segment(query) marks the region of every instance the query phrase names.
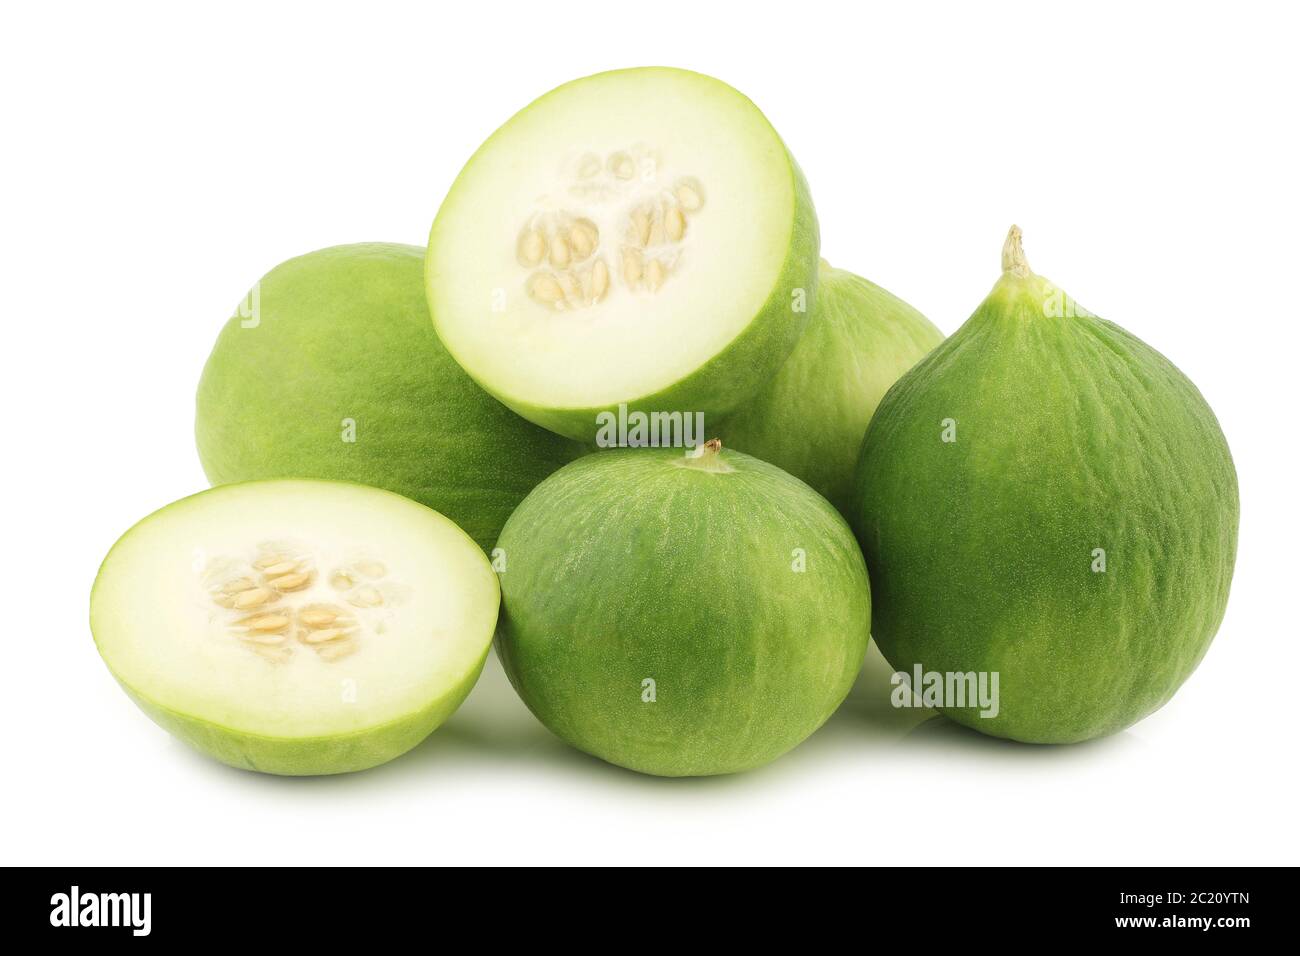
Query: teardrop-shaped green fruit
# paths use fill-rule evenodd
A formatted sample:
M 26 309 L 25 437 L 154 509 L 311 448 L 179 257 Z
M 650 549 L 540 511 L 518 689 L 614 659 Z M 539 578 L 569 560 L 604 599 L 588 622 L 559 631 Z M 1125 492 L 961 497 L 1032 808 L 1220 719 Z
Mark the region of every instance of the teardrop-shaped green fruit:
M 804 480 L 843 513 L 848 516 L 855 465 L 867 425 L 889 387 L 944 338 L 941 332 L 915 308 L 865 279 L 821 261 L 814 312 L 792 355 L 762 391 L 716 429 L 725 444 L 769 462 Z
M 1109 734 L 1129 726 L 1167 702 L 1203 657 L 1224 615 L 1236 552 L 1238 497 L 1235 469 L 1218 421 L 1194 385 L 1164 357 L 1119 327 L 1081 309 L 1055 285 L 1029 271 L 1014 226 L 1003 254 L 1004 274 L 970 320 L 890 389 L 867 430 L 858 467 L 853 522 L 868 562 L 873 596 L 873 634 L 889 663 L 910 675 L 998 674 L 996 707 L 956 698 L 971 682 L 947 678 L 943 710 L 950 718 L 986 733 L 1031 742 L 1074 742 Z

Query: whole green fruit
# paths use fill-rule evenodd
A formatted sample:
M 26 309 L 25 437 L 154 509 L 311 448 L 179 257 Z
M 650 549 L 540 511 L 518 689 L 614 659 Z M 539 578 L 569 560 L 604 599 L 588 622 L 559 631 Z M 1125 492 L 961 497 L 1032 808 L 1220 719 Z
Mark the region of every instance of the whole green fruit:
M 1223 618 L 1234 564 L 1238 521 L 1237 480 L 1228 447 L 1214 415 L 1194 385 L 1165 358 L 1126 331 L 1081 309 L 1056 286 L 1029 271 L 1014 226 L 1003 254 L 1004 275 L 966 324 L 900 380 L 882 402 L 866 434 L 858 470 L 855 527 L 872 575 L 875 638 L 885 657 L 899 672 L 998 673 L 1000 699 L 996 716 L 982 717 L 974 706 L 943 708 L 948 717 L 986 733 L 1031 742 L 1074 742 L 1119 731 L 1163 705 L 1198 665 Z
M 850 512 L 854 470 L 867 425 L 888 388 L 943 339 L 943 334 L 918 311 L 880 287 L 848 271 L 834 268 L 822 259 L 813 314 L 795 350 L 773 379 L 717 430 L 727 444 L 778 466 L 808 483 L 847 516 Z
M 585 449 L 522 420 L 474 384 L 444 349 L 431 326 L 425 300 L 422 248 L 397 244 L 367 243 L 328 248 L 286 261 L 263 277 L 219 335 L 198 387 L 196 433 L 201 464 L 213 484 L 273 478 L 337 479 L 384 488 L 423 503 L 456 521 L 485 551 L 491 548 L 508 515 L 538 481 Z
M 506 671 L 525 703 L 546 727 L 574 746 L 610 762 L 646 773 L 670 776 L 721 774 L 758 767 L 793 748 L 822 724 L 846 696 L 863 660 L 869 636 L 870 600 L 865 565 L 848 525 L 824 499 L 780 469 L 710 441 L 697 452 L 642 448 L 600 452 L 568 465 L 540 484 L 508 521 L 499 543 L 505 563 L 498 649 Z

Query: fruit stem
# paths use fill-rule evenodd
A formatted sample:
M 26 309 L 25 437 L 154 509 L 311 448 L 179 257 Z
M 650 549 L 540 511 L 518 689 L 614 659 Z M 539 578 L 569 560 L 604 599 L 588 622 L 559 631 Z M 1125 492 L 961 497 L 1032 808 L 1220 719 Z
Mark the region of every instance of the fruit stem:
M 1018 226 L 1012 225 L 1008 233 L 1002 252 L 1002 268 L 1004 273 L 1020 278 L 1027 278 L 1032 274 L 1022 247 L 1022 232 Z
M 689 468 L 705 471 L 716 472 L 729 472 L 735 470 L 721 458 L 722 443 L 720 439 L 712 438 L 699 446 L 689 449 L 680 463 Z

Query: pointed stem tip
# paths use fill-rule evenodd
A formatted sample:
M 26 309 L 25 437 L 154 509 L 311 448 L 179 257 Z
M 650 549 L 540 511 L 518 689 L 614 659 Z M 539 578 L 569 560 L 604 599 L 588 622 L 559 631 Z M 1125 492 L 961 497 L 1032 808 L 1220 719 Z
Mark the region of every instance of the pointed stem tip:
M 1002 267 L 1004 274 L 1009 274 L 1022 279 L 1032 274 L 1027 262 L 1022 245 L 1022 232 L 1018 226 L 1012 225 L 1008 233 L 1002 252 Z

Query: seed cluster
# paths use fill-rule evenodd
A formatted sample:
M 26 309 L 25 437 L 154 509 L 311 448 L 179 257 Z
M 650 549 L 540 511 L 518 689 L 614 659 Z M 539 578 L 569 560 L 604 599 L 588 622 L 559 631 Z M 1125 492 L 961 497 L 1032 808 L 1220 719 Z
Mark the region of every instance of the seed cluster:
M 608 266 L 603 257 L 594 256 L 600 244 L 600 231 L 592 220 L 562 213 L 535 216 L 520 234 L 517 245 L 517 260 L 527 268 L 534 268 L 545 262 L 547 266 L 531 273 L 526 286 L 532 300 L 559 310 L 588 306 L 603 300 L 608 292 L 610 276 Z
M 575 194 L 589 198 L 589 202 L 617 202 L 623 207 L 621 229 L 608 255 L 614 260 L 617 277 L 628 291 L 658 292 L 679 262 L 691 215 L 704 208 L 704 191 L 698 180 L 690 177 L 678 178 L 669 188 L 655 183 L 645 195 L 632 195 L 640 180 L 638 162 L 626 151 L 617 151 L 602 161 L 592 154 L 578 165 L 577 176 L 580 181 L 603 178 L 599 186 L 590 182 Z M 559 312 L 588 307 L 603 301 L 611 293 L 611 271 L 599 226 L 585 212 L 569 211 L 537 213 L 526 222 L 516 238 L 516 260 L 530 272 L 525 287 L 532 301 Z
M 284 664 L 292 658 L 296 644 L 313 650 L 322 661 L 334 662 L 358 651 L 363 627 L 357 612 L 380 607 L 386 603 L 383 587 L 388 570 L 380 561 L 365 559 L 331 570 L 326 579 L 336 601 L 320 601 L 311 593 L 320 580 L 316 561 L 305 549 L 262 548 L 258 556 L 233 575 L 229 571 L 241 562 L 222 561 L 220 581 L 208 589 L 213 603 L 231 612 L 224 625 L 244 646 L 272 664 Z

